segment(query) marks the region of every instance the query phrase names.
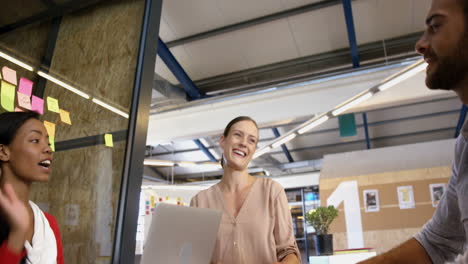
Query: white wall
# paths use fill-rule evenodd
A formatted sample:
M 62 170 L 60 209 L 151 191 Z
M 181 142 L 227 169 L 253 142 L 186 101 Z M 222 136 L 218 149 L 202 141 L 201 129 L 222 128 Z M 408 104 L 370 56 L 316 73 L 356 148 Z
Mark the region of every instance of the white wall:
M 321 173 L 321 177 L 328 178 L 334 178 L 370 174 L 393 171 L 397 171 L 444 166 L 450 166 L 454 157 L 454 151 L 455 139 L 443 140 L 412 144 L 368 150 L 357 151 L 330 155 L 325 155 Z

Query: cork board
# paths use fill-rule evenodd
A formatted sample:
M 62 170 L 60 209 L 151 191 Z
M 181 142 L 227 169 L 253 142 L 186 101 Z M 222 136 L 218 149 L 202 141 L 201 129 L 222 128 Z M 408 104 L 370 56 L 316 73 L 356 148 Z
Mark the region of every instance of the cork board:
M 432 216 L 435 210 L 432 204 L 429 187 L 430 184 L 439 183 L 448 183 L 448 177 L 440 177 L 442 178 L 425 179 L 419 180 L 379 184 L 365 185 L 359 185 L 358 189 L 359 191 L 360 206 L 363 229 L 363 231 L 378 230 L 413 228 L 418 228 L 423 226 Z M 415 204 L 415 208 L 409 209 L 400 209 L 398 203 L 397 186 L 413 185 Z M 365 212 L 364 207 L 363 191 L 369 189 L 376 189 L 379 191 L 380 207 L 380 211 L 376 212 Z M 341 204 L 338 209 L 340 210 L 338 218 L 331 224 L 331 232 L 346 232 L 343 204 Z M 322 205 L 325 205 L 327 199 L 335 189 L 320 189 L 320 192 Z

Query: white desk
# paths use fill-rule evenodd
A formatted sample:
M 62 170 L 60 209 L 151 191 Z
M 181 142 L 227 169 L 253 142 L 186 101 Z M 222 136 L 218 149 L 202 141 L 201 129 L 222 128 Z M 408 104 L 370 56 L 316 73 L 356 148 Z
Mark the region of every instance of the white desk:
M 342 254 L 327 256 L 310 256 L 309 259 L 309 264 L 354 264 L 372 257 L 376 256 L 376 252 L 365 252 L 363 253 L 356 253 Z

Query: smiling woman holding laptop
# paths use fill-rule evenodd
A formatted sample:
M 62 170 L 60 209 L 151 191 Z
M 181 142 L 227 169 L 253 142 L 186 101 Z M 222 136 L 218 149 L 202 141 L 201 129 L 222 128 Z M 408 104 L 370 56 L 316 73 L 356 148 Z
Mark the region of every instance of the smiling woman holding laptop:
M 200 192 L 191 200 L 191 206 L 196 207 L 216 209 L 223 212 L 211 263 L 233 264 L 248 263 L 268 264 L 281 263 L 301 263 L 299 251 L 293 234 L 292 221 L 285 192 L 281 185 L 270 179 L 257 178 L 248 174 L 247 167 L 255 152 L 258 141 L 258 128 L 256 122 L 249 117 L 242 116 L 234 119 L 229 123 L 220 139 L 220 145 L 223 150 L 223 156 L 221 161 L 224 171 L 222 179 L 219 183 L 206 190 Z

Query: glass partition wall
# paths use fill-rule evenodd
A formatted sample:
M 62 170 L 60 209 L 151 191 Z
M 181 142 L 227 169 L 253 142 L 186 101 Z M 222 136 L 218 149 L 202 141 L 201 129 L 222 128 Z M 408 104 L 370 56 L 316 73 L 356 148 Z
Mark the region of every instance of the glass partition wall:
M 0 13 L 0 25 L 1 111 L 22 111 L 31 107 L 42 113 L 41 120 L 48 123 L 55 149 L 52 172 L 48 183 L 33 184 L 31 198 L 45 211 L 56 217 L 62 236 L 65 263 L 131 263 L 134 257 L 135 237 L 147 125 L 154 72 L 161 5 L 161 1 L 139 0 L 101 1 L 26 1 L 3 1 Z

